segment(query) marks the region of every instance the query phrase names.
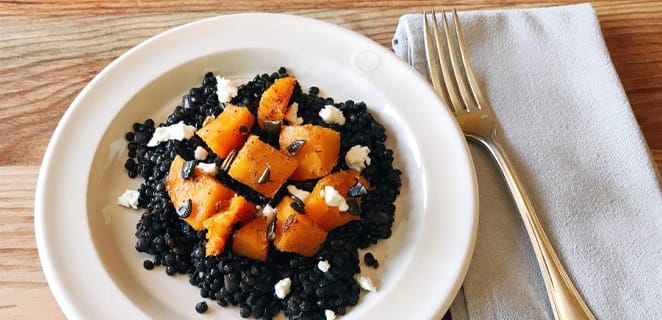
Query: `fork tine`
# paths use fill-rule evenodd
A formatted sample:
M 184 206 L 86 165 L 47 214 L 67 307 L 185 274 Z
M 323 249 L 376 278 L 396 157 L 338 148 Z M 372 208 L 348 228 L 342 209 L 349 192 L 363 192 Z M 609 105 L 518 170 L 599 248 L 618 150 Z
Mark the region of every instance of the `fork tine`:
M 465 80 L 463 66 L 458 58 L 456 44 L 460 40 L 455 41 L 451 36 L 451 31 L 446 16 L 445 11 L 442 17 L 444 33 L 445 33 L 453 74 L 455 78 L 455 83 L 458 87 L 461 98 L 464 103 L 464 109 L 468 112 L 476 108 L 476 104 Z M 456 18 L 453 19 L 456 27 L 458 23 Z
M 460 113 L 464 108 L 457 91 L 453 77 L 450 70 L 452 68 L 448 65 L 447 56 L 450 55 L 448 46 L 443 44 L 439 32 L 439 22 L 436 13 L 432 10 L 434 27 L 433 31 L 438 57 L 441 67 L 441 71 L 447 94 L 452 106 L 452 108 L 456 114 Z M 442 9 L 442 16 L 445 22 L 445 13 Z
M 469 87 L 477 104 L 477 108 L 481 109 L 485 108 L 489 108 L 488 102 L 487 102 L 475 76 L 475 74 L 471 65 L 469 56 L 467 52 L 466 45 L 461 27 L 457 13 L 458 12 L 453 8 L 453 17 L 455 29 L 456 36 L 458 40 L 458 45 L 462 62 L 464 66 L 466 76 L 469 83 Z
M 453 110 L 452 104 L 450 102 L 446 93 L 446 89 L 442 80 L 441 82 L 442 77 L 439 70 L 439 60 L 438 51 L 435 55 L 435 46 L 432 41 L 432 36 L 428 24 L 428 12 L 424 12 L 423 17 L 424 43 L 428 69 L 428 73 L 431 79 L 435 91 L 447 106 Z

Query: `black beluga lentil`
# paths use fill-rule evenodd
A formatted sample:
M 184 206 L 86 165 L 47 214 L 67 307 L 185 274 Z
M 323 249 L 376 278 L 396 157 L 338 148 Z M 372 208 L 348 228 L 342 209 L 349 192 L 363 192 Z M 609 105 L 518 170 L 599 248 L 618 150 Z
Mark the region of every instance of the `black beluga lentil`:
M 179 155 L 188 161 L 194 160 L 194 151 L 199 145 L 209 151 L 210 156 L 201 162 L 214 163 L 220 168 L 226 160 L 215 156 L 198 136 L 182 141 L 168 141 L 153 147 L 146 147 L 156 128 L 153 119 L 134 124 L 131 131 L 124 134 L 128 144 L 128 158 L 123 165 L 131 179 L 140 176 L 145 179 L 140 187 L 139 207 L 145 210 L 136 226 L 135 250 L 149 254 L 154 258 L 143 262 L 144 269 L 150 270 L 156 266 L 163 266 L 167 275 L 188 274 L 190 284 L 199 288 L 201 297 L 216 301 L 219 306 L 238 306 L 240 316 L 247 318 L 270 319 L 282 311 L 291 319 L 324 319 L 324 310 L 332 310 L 339 315 L 345 314 L 349 307 L 358 304 L 360 288 L 353 276 L 360 271 L 358 249 L 367 247 L 381 239 L 390 238 L 395 209 L 393 203 L 399 193 L 401 172 L 392 167 L 393 152 L 384 145 L 386 138 L 385 130 L 368 111 L 365 103 L 352 101 L 336 102 L 332 99 L 319 96 L 319 88 L 311 86 L 305 94 L 297 82 L 291 101 L 299 104 L 298 116 L 304 118 L 304 124 L 313 124 L 331 128 L 341 133 L 341 145 L 338 163 L 334 171 L 348 169 L 343 158 L 350 147 L 358 144 L 369 147 L 371 162 L 361 174 L 369 183 L 369 188 L 355 186 L 351 195 L 362 195 L 360 208 L 354 208 L 353 213 L 361 215 L 361 220 L 351 222 L 330 232 L 321 249 L 312 257 L 303 257 L 295 254 L 278 252 L 271 245 L 266 263 L 235 255 L 229 242 L 220 256 L 205 257 L 205 231 L 196 231 L 180 218 L 181 208 L 175 208 L 166 191 L 165 179 L 175 155 Z M 200 128 L 208 116 L 217 116 L 224 110 L 216 94 L 216 79 L 211 72 L 204 75 L 201 86 L 192 88 L 161 126 L 167 126 L 180 122 Z M 255 115 L 262 94 L 277 78 L 288 76 L 287 70 L 282 67 L 275 73 L 258 75 L 250 81 L 238 87 L 238 93 L 230 103 L 246 107 Z M 283 187 L 273 199 L 268 199 L 246 186 L 234 180 L 223 170 L 218 170 L 217 179 L 254 203 L 262 205 L 275 204 L 288 193 Z M 329 103 L 342 111 L 346 119 L 344 126 L 326 124 L 317 113 Z M 273 284 L 288 276 L 292 283 L 290 292 L 285 299 L 276 298 Z M 250 131 L 274 147 L 278 147 L 278 136 L 259 128 L 256 121 Z M 314 187 L 316 180 L 286 182 L 308 191 Z M 320 260 L 327 260 L 332 267 L 326 273 L 316 267 Z M 195 305 L 196 312 L 207 311 L 206 301 Z M 367 265 L 377 266 L 377 261 L 367 255 L 363 258 Z M 269 239 L 273 238 L 273 223 L 269 228 Z

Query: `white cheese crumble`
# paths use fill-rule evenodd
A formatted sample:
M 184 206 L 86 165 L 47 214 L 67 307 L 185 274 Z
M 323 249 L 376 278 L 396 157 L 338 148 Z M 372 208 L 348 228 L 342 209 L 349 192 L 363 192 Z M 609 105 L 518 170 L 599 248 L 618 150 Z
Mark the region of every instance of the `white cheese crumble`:
M 266 217 L 267 217 L 267 224 L 271 223 L 274 217 L 276 212 L 275 208 L 274 208 L 268 204 L 264 206 L 265 207 L 261 210 L 261 214 Z
M 336 315 L 334 311 L 332 310 L 326 309 L 324 312 L 326 320 L 334 320 L 336 319 Z
M 275 293 L 278 298 L 283 299 L 289 294 L 291 285 L 291 281 L 289 277 L 282 279 L 276 283 L 274 287 Z
M 224 103 L 228 102 L 237 95 L 238 91 L 237 86 L 230 80 L 224 77 L 216 76 L 217 84 L 217 93 L 218 99 L 220 103 Z
M 190 139 L 194 134 L 196 130 L 196 126 L 185 125 L 183 121 L 181 121 L 176 124 L 164 127 L 160 127 L 156 128 L 151 139 L 150 140 L 147 145 L 149 147 L 154 147 L 158 145 L 163 142 L 170 140 L 176 140 L 180 141 L 186 139 Z
M 344 125 L 345 123 L 345 118 L 341 110 L 332 105 L 326 105 L 320 110 L 319 115 L 325 122 L 329 124 L 333 124 Z
M 317 265 L 318 269 L 325 273 L 330 269 L 330 263 L 326 260 L 320 260 Z
M 208 151 L 202 147 L 199 146 L 198 145 L 194 151 L 194 158 L 197 160 L 205 160 L 208 156 Z
M 349 208 L 348 204 L 345 198 L 332 186 L 325 186 L 323 190 L 320 190 L 320 196 L 324 198 L 326 204 L 331 207 L 337 207 L 341 211 L 347 211 Z
M 355 145 L 348 150 L 345 156 L 345 161 L 348 167 L 356 171 L 361 172 L 367 166 L 371 164 L 371 160 L 369 156 L 370 150 L 367 146 Z
M 297 197 L 298 198 L 302 201 L 305 201 L 310 194 L 310 192 L 303 190 L 297 188 L 296 186 L 292 185 L 288 185 L 287 188 L 288 192 L 292 195 Z
M 117 203 L 120 205 L 129 208 L 136 209 L 138 208 L 140 192 L 139 194 L 139 192 L 140 191 L 127 189 L 119 198 L 118 196 Z
M 362 289 L 367 290 L 365 291 L 375 292 L 378 290 L 377 289 L 370 278 L 368 276 L 360 275 L 356 279 Z
M 294 125 L 301 125 L 303 122 L 303 118 L 299 117 L 298 116 L 298 103 L 294 102 L 289 106 L 289 107 L 284 117 L 284 118 L 289 124 Z
M 206 174 L 211 176 L 215 176 L 218 172 L 218 169 L 215 163 L 198 163 L 196 167 L 198 168 Z

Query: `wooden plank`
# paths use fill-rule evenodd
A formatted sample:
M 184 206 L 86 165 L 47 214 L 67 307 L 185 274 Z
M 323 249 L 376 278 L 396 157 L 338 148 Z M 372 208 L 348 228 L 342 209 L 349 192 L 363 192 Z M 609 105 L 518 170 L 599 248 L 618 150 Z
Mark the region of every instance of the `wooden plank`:
M 332 22 L 364 34 L 385 46 L 389 46 L 399 15 L 409 12 L 415 12 L 434 7 L 434 2 L 382 1 L 330 1 L 328 7 L 341 9 L 313 9 L 316 5 L 307 2 L 276 6 L 264 1 L 227 3 L 202 2 L 193 7 L 184 1 L 167 1 L 158 7 L 152 2 L 123 2 L 110 4 L 96 1 L 57 4 L 47 1 L 25 2 L 0 3 L 0 14 L 7 14 L 0 22 L 0 58 L 0 131 L 6 134 L 0 142 L 0 165 L 37 165 L 40 161 L 51 134 L 62 115 L 75 96 L 101 69 L 122 53 L 149 37 L 174 26 L 224 12 L 234 12 L 248 10 L 282 11 L 313 17 Z M 662 76 L 662 50 L 660 45 L 662 5 L 644 1 L 596 1 L 595 5 L 601 22 L 605 38 L 617 70 L 625 88 L 636 117 L 651 148 L 662 149 Z M 461 8 L 505 6 L 531 6 L 536 2 L 488 1 L 477 1 Z M 79 15 L 48 16 L 59 12 Z M 180 13 L 161 13 L 169 11 L 183 11 Z M 106 15 L 111 12 L 124 14 Z
M 49 319 L 65 319 L 53 297 L 44 278 L 39 260 L 34 237 L 33 220 L 34 192 L 39 167 L 0 167 L 0 319 L 42 319 L 45 315 Z

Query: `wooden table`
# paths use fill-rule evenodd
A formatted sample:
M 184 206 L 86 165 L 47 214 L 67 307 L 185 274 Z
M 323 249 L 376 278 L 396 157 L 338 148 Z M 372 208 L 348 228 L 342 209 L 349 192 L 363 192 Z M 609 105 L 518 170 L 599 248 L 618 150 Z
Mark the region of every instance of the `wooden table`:
M 180 0 L 108 1 L 89 0 L 65 2 L 34 0 L 0 1 L 0 319 L 51 319 L 64 318 L 45 282 L 38 258 L 33 232 L 33 209 L 34 191 L 39 165 L 49 139 L 58 121 L 70 103 L 88 81 L 117 56 L 144 40 L 166 29 L 202 18 L 227 13 L 254 11 L 283 12 L 313 17 L 335 23 L 363 34 L 388 47 L 399 16 L 405 13 L 452 6 L 462 9 L 541 6 L 541 2 L 504 0 L 474 1 L 469 6 L 458 0 L 450 1 L 344 0 L 308 1 L 287 0 L 283 1 L 184 1 Z M 651 149 L 658 168 L 662 168 L 662 24 L 662 1 L 615 1 L 593 1 L 613 60 L 642 131 Z M 547 1 L 544 5 L 574 2 L 573 1 Z

